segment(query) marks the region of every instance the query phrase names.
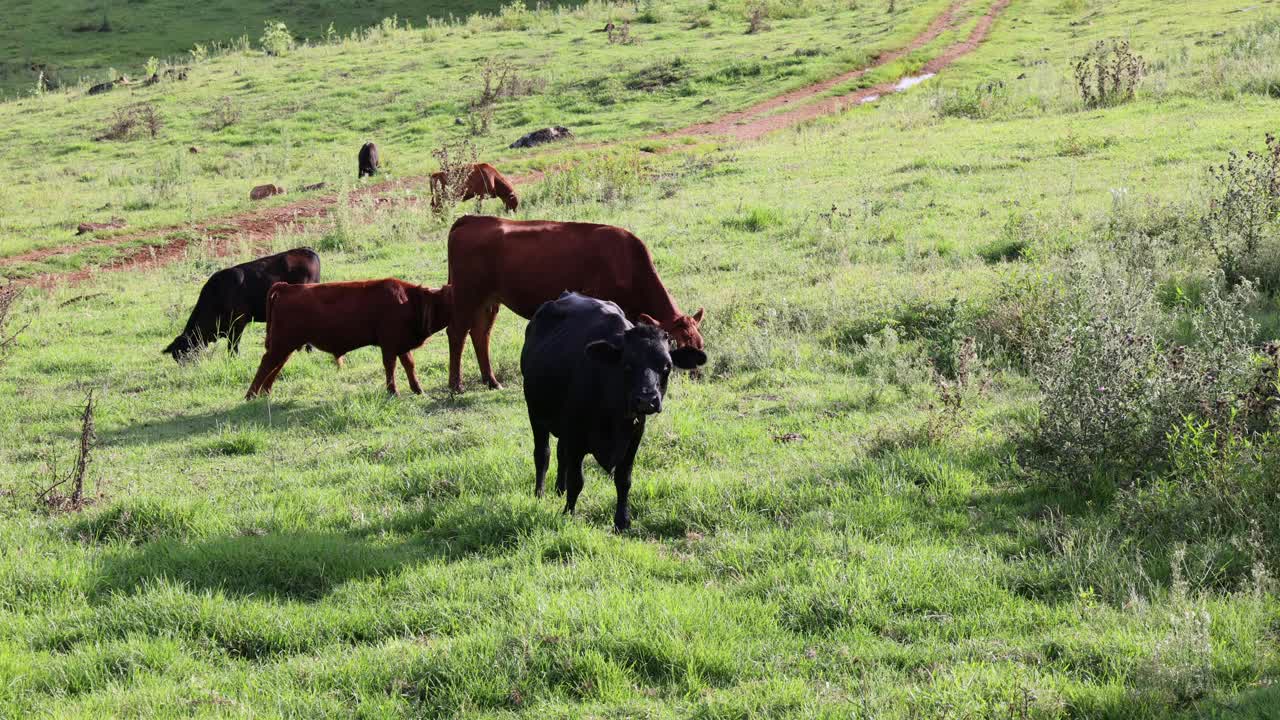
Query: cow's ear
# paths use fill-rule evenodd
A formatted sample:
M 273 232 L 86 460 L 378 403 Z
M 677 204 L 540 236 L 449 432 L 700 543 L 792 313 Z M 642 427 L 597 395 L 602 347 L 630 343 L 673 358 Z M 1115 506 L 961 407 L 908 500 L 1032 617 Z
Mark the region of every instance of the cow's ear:
M 641 312 L 637 317 L 637 323 L 643 325 L 648 325 L 656 327 L 661 327 L 660 323 L 655 319 L 649 315 Z
M 596 361 L 605 364 L 615 365 L 621 362 L 622 356 L 622 349 L 618 346 L 604 340 L 597 340 L 588 344 L 585 349 L 586 355 Z
M 670 353 L 674 365 L 679 368 L 687 370 L 692 370 L 705 364 L 707 360 L 707 356 L 703 351 L 688 347 L 683 347 L 675 350 Z
M 704 308 L 699 308 L 691 317 L 695 324 L 701 324 L 704 316 Z

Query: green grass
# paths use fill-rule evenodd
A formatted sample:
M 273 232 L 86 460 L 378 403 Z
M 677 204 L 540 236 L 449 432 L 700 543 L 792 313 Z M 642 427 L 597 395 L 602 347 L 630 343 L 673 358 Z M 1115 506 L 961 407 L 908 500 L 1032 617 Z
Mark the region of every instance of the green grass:
M 465 17 L 475 12 L 497 12 L 503 3 L 498 0 L 434 0 L 430 2 L 407 2 L 403 0 L 379 0 L 356 3 L 321 0 L 303 5 L 292 3 L 266 3 L 225 0 L 193 4 L 176 0 L 99 0 L 91 3 L 78 0 L 48 0 L 10 14 L 0 36 L 0 98 L 30 93 L 41 70 L 61 83 L 74 85 L 86 77 L 97 83 L 115 79 L 110 70 L 138 77 L 149 57 L 186 61 L 193 46 L 232 45 L 245 38 L 256 45 L 268 20 L 284 21 L 297 39 L 323 40 L 331 31 L 341 36 L 394 16 L 422 27 L 434 19 Z
M 1209 165 L 1234 148 L 1255 148 L 1280 119 L 1280 105 L 1260 92 L 1224 97 L 1200 72 L 1215 52 L 1212 35 L 1256 20 L 1256 1 L 1186 5 L 1016 0 L 986 46 L 921 88 L 754 143 L 710 143 L 656 157 L 634 150 L 570 169 L 532 189 L 520 216 L 614 222 L 643 237 L 682 308 L 705 306 L 709 366 L 700 379 L 679 376 L 636 461 L 632 532 L 612 534 L 612 483 L 591 470 L 576 518 L 560 515 L 560 498 L 533 499 L 531 450 L 517 364 L 523 323 L 505 310 L 498 317 L 493 356 L 506 390 L 447 394 L 443 336 L 416 353 L 427 395 L 384 398 L 377 351 L 354 351 L 340 372 L 325 355 L 299 355 L 288 364 L 270 402 L 240 400 L 256 367 L 263 328 L 252 326 L 237 358 L 220 347 L 182 368 L 158 352 L 178 330 L 204 276 L 235 258 L 211 258 L 199 249 L 165 270 L 104 275 L 82 286 L 26 293 L 18 317 L 32 321 L 0 372 L 0 716 L 598 717 L 1059 718 L 1272 717 L 1278 701 L 1280 602 L 1261 580 L 1225 573 L 1214 562 L 1217 538 L 1192 539 L 1183 550 L 1127 520 L 1112 497 L 1065 494 L 1020 467 L 1018 457 L 1037 410 L 1033 379 L 985 348 L 987 389 L 948 420 L 923 357 L 951 299 L 963 314 L 980 313 L 1010 268 L 1051 241 L 1087 244 L 1120 187 L 1136 197 L 1189 200 Z M 445 223 L 414 205 L 390 209 L 361 204 L 325 223 L 277 236 L 274 246 L 322 245 L 327 280 L 398 276 L 436 286 L 445 279 Z M 1151 60 L 1174 58 L 1131 104 L 1082 112 L 1065 77 L 1071 57 L 1096 38 L 1124 34 Z M 70 465 L 86 389 L 99 395 L 90 506 L 80 513 L 48 513 L 35 505 L 36 490 Z M 1009 103 L 981 120 L 939 116 L 936 93 L 993 79 L 1009 83 Z M 57 100 L 64 123 L 83 122 L 80 100 Z M 477 369 L 468 354 L 463 370 L 474 389 Z M 638 134 L 620 127 L 598 137 Z

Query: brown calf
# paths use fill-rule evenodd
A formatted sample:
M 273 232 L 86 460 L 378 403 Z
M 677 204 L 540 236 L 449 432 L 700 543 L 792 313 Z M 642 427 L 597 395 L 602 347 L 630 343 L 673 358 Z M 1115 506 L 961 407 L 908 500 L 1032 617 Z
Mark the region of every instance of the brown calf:
M 268 296 L 266 351 L 245 399 L 269 392 L 276 378 L 292 353 L 307 344 L 334 355 L 337 360 L 352 350 L 367 346 L 381 347 L 388 393 L 397 394 L 394 374 L 397 357 L 403 365 L 412 391 L 421 394 L 412 354 L 428 337 L 446 326 L 451 318 L 451 289 L 447 286 L 434 290 L 389 278 L 378 280 L 301 285 L 282 283 L 273 284 Z
M 459 199 L 464 201 L 475 198 L 483 199 L 489 197 L 501 199 L 508 211 L 514 212 L 518 207 L 519 201 L 513 186 L 496 168 L 486 163 L 478 163 L 471 165 L 462 187 Z M 438 210 L 441 206 L 444 198 L 451 189 L 448 187 L 449 179 L 444 171 L 431 174 L 431 183 L 433 198 L 433 207 Z
M 471 335 L 483 380 L 491 387 L 500 387 L 490 364 L 489 339 L 500 305 L 505 305 L 523 318 L 530 318 L 542 303 L 557 299 L 565 290 L 616 303 L 628 317 L 641 322 L 645 316 L 666 331 L 678 347 L 704 348 L 698 327 L 703 318 L 702 308 L 691 316 L 682 314 L 660 279 L 645 244 L 625 229 L 599 224 L 544 221 L 522 221 L 467 215 L 454 222 L 448 241 L 448 273 L 454 296 L 453 318 L 448 328 L 450 348 L 450 386 L 456 393 L 462 390 L 460 363 L 467 335 Z

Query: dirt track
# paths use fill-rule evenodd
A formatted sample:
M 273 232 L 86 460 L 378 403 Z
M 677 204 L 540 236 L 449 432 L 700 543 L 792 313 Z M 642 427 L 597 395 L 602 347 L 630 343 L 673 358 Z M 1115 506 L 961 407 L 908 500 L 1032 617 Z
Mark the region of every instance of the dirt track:
M 901 79 L 839 96 L 813 100 L 822 93 L 923 48 L 956 25 L 958 14 L 971 0 L 956 0 L 934 19 L 927 28 L 901 48 L 882 53 L 867 65 L 820 82 L 774 97 L 711 121 L 656 135 L 650 139 L 668 139 L 692 136 L 729 136 L 746 141 L 897 92 Z M 210 219 L 194 224 L 169 226 L 109 237 L 86 243 L 47 248 L 0 259 L 0 270 L 58 255 L 71 254 L 89 247 L 108 247 L 180 233 L 215 239 L 214 251 L 222 254 L 243 243 L 266 245 L 279 230 L 289 228 L 306 219 L 324 217 L 338 201 L 338 196 L 323 196 L 274 207 Z M 78 283 L 102 271 L 126 271 L 163 265 L 183 257 L 189 243 L 186 238 L 175 238 L 157 247 L 145 247 L 129 252 L 110 265 L 42 275 L 29 281 L 44 286 Z M 934 75 L 984 42 L 998 16 L 1013 0 L 995 0 L 964 41 L 951 45 L 925 63 L 919 75 Z M 426 184 L 426 175 L 368 185 L 350 194 L 353 202 L 372 195 L 382 201 L 386 192 Z M 518 185 L 535 180 L 543 174 L 537 171 L 513 179 Z

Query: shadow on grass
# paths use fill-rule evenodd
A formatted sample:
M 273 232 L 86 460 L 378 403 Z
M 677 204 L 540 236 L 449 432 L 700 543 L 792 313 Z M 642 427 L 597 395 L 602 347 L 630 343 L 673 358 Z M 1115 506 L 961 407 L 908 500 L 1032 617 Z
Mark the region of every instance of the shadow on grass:
M 396 575 L 403 567 L 434 558 L 455 561 L 474 556 L 488 556 L 508 553 L 534 532 L 561 527 L 565 521 L 556 510 L 530 501 L 498 502 L 458 501 L 439 508 L 404 514 L 385 523 L 350 533 L 292 533 L 218 537 L 190 542 L 168 536 L 106 555 L 93 588 L 94 598 L 102 599 L 116 593 L 136 593 L 159 579 L 176 582 L 194 590 L 218 591 L 237 596 L 265 596 L 309 602 L 318 600 L 349 581 Z M 391 537 L 413 536 L 408 540 L 377 540 L 391 530 Z
M 295 400 L 273 401 L 268 405 L 266 400 L 249 401 L 227 408 L 187 414 L 159 420 L 138 422 L 121 428 L 99 431 L 98 436 L 103 445 L 138 446 L 185 442 L 196 436 L 251 427 L 261 430 L 283 430 L 293 427 L 304 427 L 339 432 L 349 429 L 392 422 L 381 412 L 368 413 L 369 408 L 381 409 L 383 403 L 399 413 L 428 417 L 453 411 L 484 411 L 504 403 L 507 399 L 498 392 L 476 392 L 455 396 L 444 390 L 428 391 L 420 397 L 406 392 L 397 397 L 388 396 L 379 388 L 346 396 L 338 400 L 316 402 Z M 79 436 L 68 432 L 68 440 Z

